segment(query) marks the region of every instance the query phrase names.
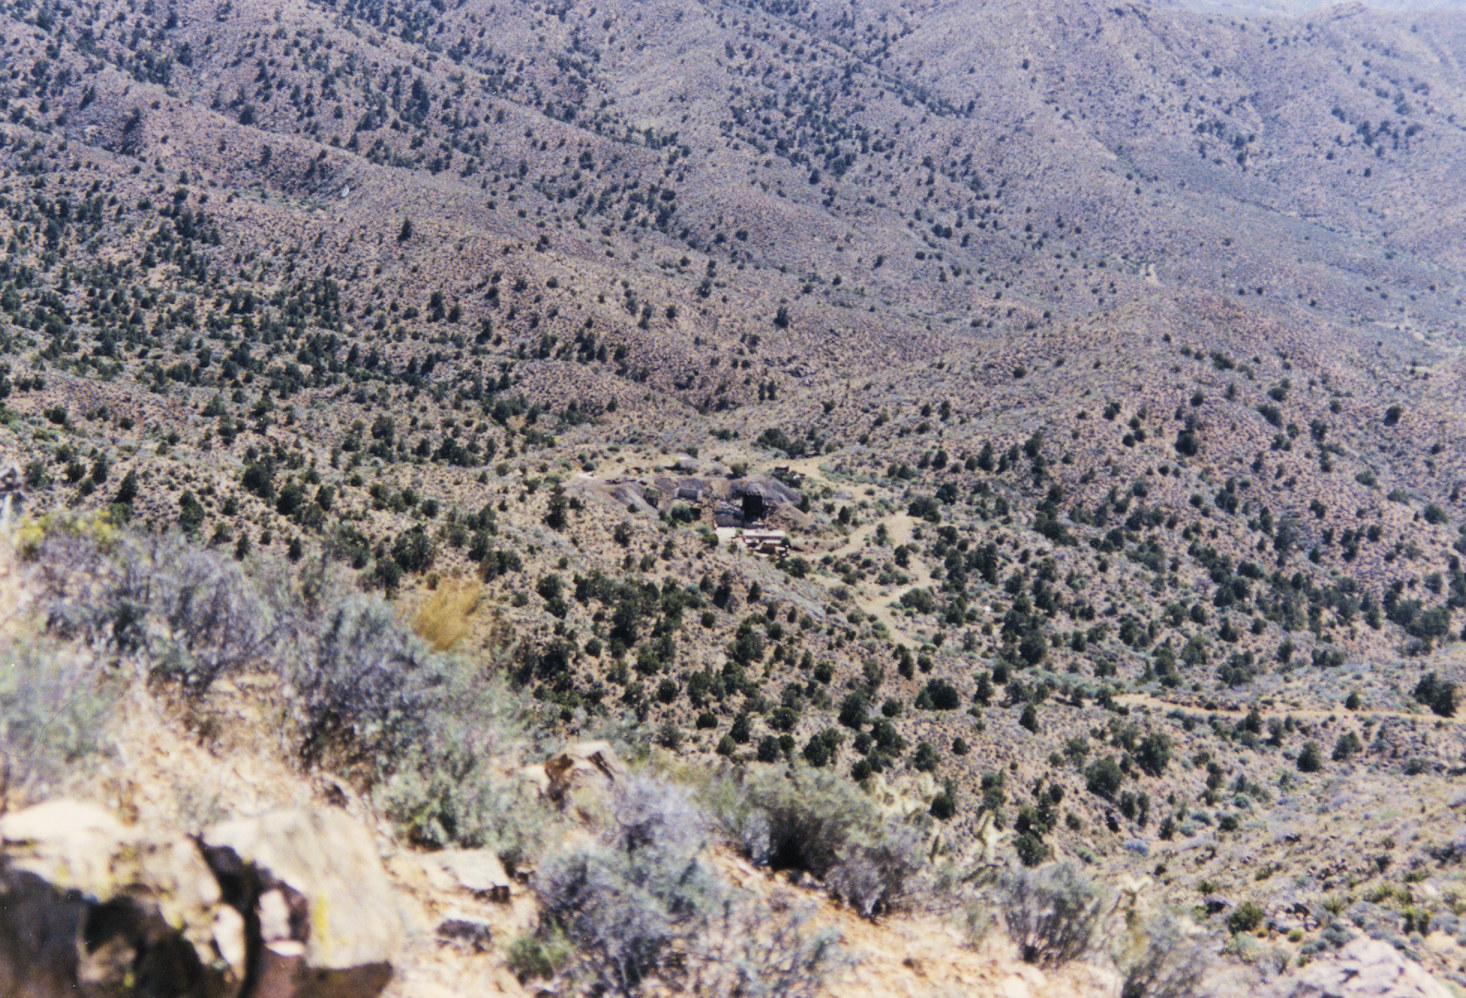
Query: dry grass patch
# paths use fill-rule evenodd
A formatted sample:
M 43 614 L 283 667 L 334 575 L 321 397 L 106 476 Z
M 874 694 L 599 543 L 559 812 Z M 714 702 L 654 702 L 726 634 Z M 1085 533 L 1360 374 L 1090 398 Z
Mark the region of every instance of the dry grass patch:
M 413 617 L 412 626 L 414 632 L 438 651 L 445 652 L 457 646 L 469 632 L 474 614 L 482 603 L 483 585 L 470 577 L 443 581 L 422 600 Z

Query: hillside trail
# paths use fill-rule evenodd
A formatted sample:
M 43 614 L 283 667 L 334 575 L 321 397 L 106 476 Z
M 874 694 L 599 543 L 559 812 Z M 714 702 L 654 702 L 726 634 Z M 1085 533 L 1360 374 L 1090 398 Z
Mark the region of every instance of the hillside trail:
M 1323 708 L 1249 708 L 1227 707 L 1209 708 L 1166 700 L 1142 693 L 1116 694 L 1115 701 L 1124 705 L 1138 705 L 1162 711 L 1179 710 L 1204 715 L 1219 715 L 1233 717 L 1245 717 L 1255 709 L 1262 718 L 1285 717 L 1308 720 L 1341 720 L 1348 717 L 1436 722 L 1457 725 L 1466 724 L 1466 717 L 1444 717 L 1423 711 L 1418 713 L 1364 708 L 1352 711 L 1342 707 Z

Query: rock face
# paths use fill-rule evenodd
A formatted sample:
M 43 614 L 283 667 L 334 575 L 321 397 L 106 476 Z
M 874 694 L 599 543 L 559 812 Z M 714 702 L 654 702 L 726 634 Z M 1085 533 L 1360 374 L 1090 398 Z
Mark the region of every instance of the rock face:
M 368 831 L 337 811 L 291 810 L 218 824 L 202 834 L 202 845 L 230 900 L 252 916 L 258 928 L 255 993 L 260 998 L 354 998 L 378 994 L 391 977 L 392 960 L 405 935 L 401 913 Z
M 107 998 L 124 995 L 151 998 L 237 998 L 245 994 L 267 998 L 372 998 L 387 984 L 404 929 L 397 902 L 368 833 L 343 815 L 329 811 L 288 811 L 218 825 L 202 838 L 150 835 L 126 826 L 96 805 L 62 800 L 47 803 L 0 818 L 0 994 L 8 998 Z
M 1317 960 L 1279 983 L 1272 992 L 1273 998 L 1451 998 L 1452 992 L 1431 976 L 1419 965 L 1385 942 L 1362 937 L 1349 942 L 1335 957 Z
M 234 998 L 244 986 L 247 950 L 244 917 L 226 904 L 218 883 L 193 841 L 187 838 L 158 839 L 138 834 L 95 805 L 62 800 L 43 804 L 0 818 L 0 994 L 17 998 L 135 994 L 196 998 Z

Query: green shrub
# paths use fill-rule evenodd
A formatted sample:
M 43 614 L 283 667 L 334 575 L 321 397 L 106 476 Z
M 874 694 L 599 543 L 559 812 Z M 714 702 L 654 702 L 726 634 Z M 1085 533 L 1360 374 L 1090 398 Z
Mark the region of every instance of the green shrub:
M 280 653 L 297 622 L 298 596 L 286 587 L 268 587 L 250 576 L 229 556 L 171 537 L 129 535 L 114 539 L 82 535 L 59 529 L 48 532 L 35 551 L 40 602 L 52 633 L 139 660 L 151 678 L 175 682 L 191 695 L 202 695 L 217 680 Z
M 929 681 L 918 694 L 914 704 L 918 709 L 946 711 L 958 709 L 961 705 L 961 698 L 955 687 L 945 679 L 937 678 Z
M 1151 732 L 1141 742 L 1136 753 L 1136 759 L 1142 770 L 1152 776 L 1160 776 L 1168 765 L 1171 755 L 1171 740 L 1163 733 Z
M 1363 744 L 1357 733 L 1350 731 L 1338 737 L 1331 756 L 1334 761 L 1346 762 L 1363 749 Z
M 1201 992 L 1201 984 L 1212 962 L 1201 933 L 1191 922 L 1170 913 L 1165 913 L 1144 925 L 1142 942 L 1137 955 L 1121 961 L 1123 976 L 1120 998 L 1191 998 Z
M 112 751 L 107 729 L 117 691 L 105 675 L 89 659 L 59 652 L 45 653 L 27 644 L 11 641 L 0 676 L 0 763 L 9 779 L 5 792 L 21 803 L 58 793 L 66 777 L 95 764 L 95 757 Z
M 1009 935 L 1018 946 L 1024 961 L 1054 967 L 1080 957 L 1090 949 L 1101 923 L 1107 899 L 1103 892 L 1069 863 L 1056 863 L 1033 870 L 1021 870 L 1007 874 L 999 881 L 997 899 Z
M 201 698 L 218 680 L 249 669 L 274 672 L 280 702 L 305 760 L 328 759 L 379 792 L 387 813 L 409 838 L 429 846 L 463 844 L 493 847 L 510 865 L 537 852 L 549 823 L 530 793 L 490 777 L 487 761 L 517 754 L 525 737 L 516 720 L 520 702 L 498 681 L 432 649 L 410 631 L 390 604 L 362 594 L 326 569 L 299 570 L 278 562 L 241 566 L 226 555 L 168 537 L 120 534 L 115 529 L 61 521 L 40 526 L 27 541 L 38 605 L 52 634 L 127 660 L 148 678 Z M 55 659 L 33 679 L 1 690 L 0 736 L 12 744 L 42 740 L 60 746 L 58 758 L 76 760 L 92 750 L 104 726 L 98 676 Z M 43 726 L 32 719 L 52 697 L 56 719 Z M 0 681 L 21 678 L 14 670 Z
M 685 791 L 650 779 L 634 777 L 619 783 L 608 801 L 606 823 L 597 841 L 576 846 L 546 861 L 531 882 L 544 911 L 538 938 L 548 940 L 561 930 L 575 947 L 569 972 L 593 993 L 635 995 L 651 984 L 680 993 L 747 998 L 814 995 L 836 954 L 830 934 L 806 932 L 807 913 L 768 905 L 752 894 L 730 886 L 700 856 L 707 843 L 705 817 Z M 527 944 L 520 947 L 526 957 L 533 955 Z
M 329 611 L 310 649 L 296 663 L 291 676 L 306 755 L 316 757 L 329 750 L 339 750 L 354 758 L 367 758 L 381 752 L 392 753 L 417 741 L 436 703 L 434 693 L 447 684 L 446 662 L 403 626 L 388 603 L 374 598 L 354 595 Z
M 802 753 L 805 759 L 812 767 L 823 767 L 834 761 L 839 749 L 842 739 L 839 731 L 833 728 L 827 728 L 812 736 L 806 744 Z
M 439 848 L 453 845 L 493 850 L 511 871 L 538 856 L 558 828 L 558 815 L 547 807 L 535 789 L 523 782 L 499 783 L 483 770 L 482 757 L 466 751 L 448 754 L 414 749 L 393 763 L 393 771 L 383 779 L 378 801 L 387 816 L 404 836 L 424 847 Z
M 1250 932 L 1255 930 L 1262 924 L 1264 917 L 1264 912 L 1255 902 L 1247 901 L 1238 905 L 1228 917 L 1227 924 L 1230 931 L 1234 933 Z
M 590 978 L 598 990 L 632 995 L 667 962 L 689 920 L 708 907 L 713 880 L 711 872 L 696 861 L 703 831 L 697 814 L 688 801 L 670 794 L 653 800 L 646 781 L 632 781 L 618 791 L 610 826 L 602 840 L 552 857 L 537 872 L 532 884 L 543 908 L 543 931 L 563 929 L 577 949 L 576 975 Z M 632 800 L 639 806 L 639 814 L 631 811 Z
M 1014 839 L 1014 848 L 1020 860 L 1025 867 L 1034 867 L 1038 866 L 1050 857 L 1050 848 L 1039 836 L 1031 832 L 1025 832 Z
M 729 775 L 715 780 L 708 790 L 709 803 L 727 831 L 756 865 L 803 870 L 822 880 L 831 892 L 867 917 L 905 903 L 924 866 L 919 837 L 912 828 L 891 825 L 857 786 L 833 773 L 796 765 L 748 773 L 741 783 Z
M 1019 724 L 1030 732 L 1037 733 L 1039 729 L 1036 707 L 1031 703 L 1026 705 L 1019 719 Z
M 935 612 L 936 602 L 930 590 L 923 588 L 914 588 L 902 594 L 899 601 L 901 606 L 914 610 L 922 614 L 929 614 Z
M 454 845 L 492 849 L 511 871 L 531 863 L 562 831 L 561 818 L 530 782 L 500 775 L 504 760 L 524 760 L 532 745 L 520 721 L 518 700 L 498 677 L 486 680 L 475 670 L 461 665 L 450 671 L 429 724 L 420 733 L 421 741 L 401 752 L 379 756 L 372 778 L 379 782 L 378 801 L 400 832 L 413 841 L 433 849 Z M 497 761 L 501 770 L 491 769 L 490 761 Z
M 1413 699 L 1427 706 L 1435 713 L 1444 717 L 1454 716 L 1457 706 L 1457 696 L 1455 684 L 1442 679 L 1435 673 L 1430 673 L 1419 681 L 1413 691 Z
M 553 928 L 541 933 L 531 933 L 514 939 L 507 948 L 506 958 L 509 969 L 523 986 L 530 980 L 553 978 L 570 960 L 573 954 L 573 947 L 562 931 Z
M 1084 771 L 1087 788 L 1096 795 L 1108 799 L 1113 799 L 1123 780 L 1123 772 L 1112 756 L 1106 756 L 1090 764 Z

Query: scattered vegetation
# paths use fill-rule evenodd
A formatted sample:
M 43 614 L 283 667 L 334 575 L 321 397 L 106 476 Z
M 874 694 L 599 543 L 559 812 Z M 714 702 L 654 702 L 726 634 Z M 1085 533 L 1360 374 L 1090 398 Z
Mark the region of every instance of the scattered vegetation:
M 1014 916 L 1041 963 L 1083 922 L 1051 857 L 1152 876 L 1197 905 L 1238 855 L 1274 856 L 1278 823 L 1309 837 L 1296 805 L 1342 773 L 1423 794 L 1461 758 L 1458 646 L 1466 629 L 1466 433 L 1439 346 L 1460 321 L 1455 243 L 1422 239 L 1353 267 L 1360 241 L 1393 247 L 1398 231 L 1440 232 L 1436 178 L 1464 156 L 1406 22 L 1374 23 L 1365 54 L 1342 25 L 1188 23 L 1096 7 L 1055 66 L 922 52 L 931 22 L 783 0 L 699 8 L 651 25 L 632 5 L 307 5 L 281 22 L 263 5 L 101 3 L 5 5 L 8 76 L 0 81 L 0 424 L 19 473 L 39 635 L 0 682 L 10 793 L 32 797 L 107 754 L 113 688 L 133 673 L 204 728 L 220 693 L 264 698 L 294 761 L 347 774 L 419 846 L 487 845 L 519 872 L 538 871 L 561 817 L 485 760 L 527 758 L 574 731 L 616 728 L 645 753 L 718 769 L 697 801 L 702 839 L 727 839 L 758 865 L 812 879 L 873 919 L 924 894 L 937 866 L 961 867 L 980 846 L 1031 873 Z M 679 853 L 649 853 L 609 834 L 558 867 L 564 917 L 515 944 L 515 967 L 525 978 L 570 973 L 610 991 L 712 965 L 696 950 L 720 917 L 744 925 L 746 901 L 701 864 L 686 897 L 664 879 Z M 1343 890 L 1390 914 L 1321 920 L 1299 952 L 1363 927 L 1449 925 L 1448 884 L 1397 898 L 1407 872 L 1440 881 L 1460 858 L 1450 842 L 1400 837 L 1376 806 L 1370 847 L 1329 853 L 1335 872 L 1292 887 L 1304 899 Z M 708 79 L 670 118 L 623 74 L 697 49 Z M 794 549 L 763 557 L 717 529 L 774 495 Z M 1285 124 L 1254 134 L 1283 64 L 1315 81 Z M 1196 915 L 1214 929 L 1288 879 L 1259 861 L 1259 877 Z M 770 981 L 813 979 L 813 940 L 793 921 Z M 1112 77 L 1113 52 L 1145 48 L 1156 64 L 1097 104 L 1089 80 Z M 1041 95 L 1055 129 L 1013 131 L 1010 103 L 990 95 Z M 1041 35 L 1022 4 L 990 9 L 983 28 L 1000 38 Z M 1144 119 L 1150 131 L 1123 169 L 1088 155 Z M 1163 994 L 1186 973 L 1139 956 L 1133 985 Z M 646 935 L 611 922 L 620 895 L 646 897 Z M 1204 837 L 1218 848 L 1185 870 L 1158 854 Z M 38 674 L 58 646 L 85 652 Z

